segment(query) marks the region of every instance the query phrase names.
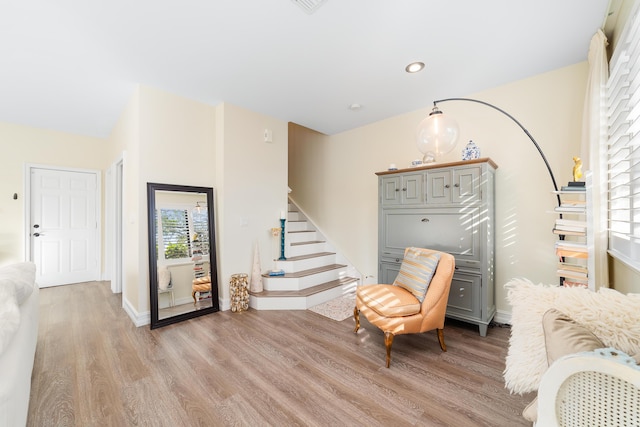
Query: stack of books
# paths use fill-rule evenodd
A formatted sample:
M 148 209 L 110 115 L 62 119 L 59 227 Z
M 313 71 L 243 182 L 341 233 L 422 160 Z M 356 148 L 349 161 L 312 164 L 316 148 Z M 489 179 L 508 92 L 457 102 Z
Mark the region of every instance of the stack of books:
M 587 246 L 585 242 L 578 242 L 563 240 L 555 242 L 556 254 L 560 257 L 583 258 L 588 258 Z
M 588 279 L 588 271 L 586 266 L 576 264 L 567 262 L 559 262 L 557 269 L 557 275 L 561 277 L 585 281 Z
M 582 236 L 586 234 L 586 220 L 578 220 L 560 219 L 556 219 L 555 226 L 553 231 L 555 234 L 568 235 L 578 235 Z
M 559 213 L 569 213 L 582 214 L 586 213 L 586 201 L 582 200 L 572 200 L 570 201 L 563 201 L 560 206 L 556 207 L 554 210 Z
M 578 182 L 570 181 L 567 186 L 563 186 L 561 187 L 561 191 L 578 191 L 585 192 L 586 190 L 585 186 L 585 182 L 580 181 Z

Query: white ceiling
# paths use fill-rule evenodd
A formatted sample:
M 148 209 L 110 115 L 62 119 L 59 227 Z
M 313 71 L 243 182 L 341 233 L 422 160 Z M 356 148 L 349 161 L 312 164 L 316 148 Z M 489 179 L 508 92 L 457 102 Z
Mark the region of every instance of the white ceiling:
M 435 98 L 461 96 L 583 61 L 587 58 L 590 38 L 604 22 L 609 0 L 438 0 L 329 0 L 312 15 L 306 14 L 292 0 L 0 0 L 0 121 L 102 137 L 108 136 L 138 82 L 214 105 L 225 102 L 302 125 L 330 135 L 430 105 Z M 415 60 L 426 62 L 426 69 L 417 74 L 407 74 L 403 67 Z M 358 112 L 347 108 L 354 103 L 363 105 Z

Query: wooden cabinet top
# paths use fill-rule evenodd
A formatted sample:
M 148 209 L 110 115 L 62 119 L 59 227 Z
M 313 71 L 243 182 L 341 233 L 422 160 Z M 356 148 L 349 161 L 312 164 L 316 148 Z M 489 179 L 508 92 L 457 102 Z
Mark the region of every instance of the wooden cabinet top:
M 414 167 L 395 170 L 391 170 L 376 172 L 376 175 L 380 176 L 385 175 L 408 172 L 416 171 L 425 170 L 436 168 L 450 167 L 455 166 L 463 166 L 472 164 L 483 163 L 487 163 L 495 169 L 499 168 L 492 159 L 488 158 L 480 158 L 477 159 L 461 161 L 445 163 L 433 163 Z

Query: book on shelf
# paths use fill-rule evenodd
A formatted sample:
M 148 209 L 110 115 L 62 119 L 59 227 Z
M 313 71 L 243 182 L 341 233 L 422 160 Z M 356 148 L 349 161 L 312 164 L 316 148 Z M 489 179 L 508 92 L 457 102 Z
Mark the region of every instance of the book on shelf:
M 584 186 L 562 186 L 561 189 L 561 191 L 566 192 L 584 192 L 586 191 Z
M 578 279 L 587 280 L 588 276 L 586 272 L 585 273 L 581 273 L 573 271 L 567 270 L 562 270 L 558 269 L 557 272 L 558 277 L 562 277 L 574 279 Z
M 560 206 L 565 206 L 569 207 L 576 206 L 586 206 L 586 200 L 563 200 Z
M 558 265 L 558 270 L 564 270 L 578 272 L 584 273 L 586 274 L 588 270 L 586 266 L 569 262 L 559 262 Z
M 586 233 L 586 227 L 575 226 L 563 225 L 557 225 L 556 224 L 555 229 L 561 231 L 566 231 L 577 232 Z M 555 233 L 558 234 L 563 234 L 561 233 Z
M 586 208 L 584 205 L 580 206 L 564 206 L 562 205 L 554 208 L 554 211 L 560 213 L 572 213 L 581 214 L 586 212 Z
M 586 220 L 580 220 L 568 219 L 560 218 L 555 220 L 557 226 L 558 225 L 571 226 L 578 227 L 582 227 L 586 228 L 587 225 Z
M 564 240 L 560 240 L 555 243 L 556 248 L 569 249 L 577 250 L 586 252 L 587 251 L 587 247 L 586 243 L 582 242 Z
M 559 235 L 576 236 L 586 236 L 586 231 L 585 229 L 573 230 L 564 230 L 556 228 L 554 228 L 552 232 Z
M 564 280 L 563 282 L 563 286 L 566 287 L 577 287 L 588 288 L 588 284 L 586 281 L 572 280 Z
M 567 257 L 572 258 L 584 258 L 584 259 L 588 258 L 588 254 L 587 251 L 584 251 L 566 248 L 556 248 L 556 255 L 563 258 Z

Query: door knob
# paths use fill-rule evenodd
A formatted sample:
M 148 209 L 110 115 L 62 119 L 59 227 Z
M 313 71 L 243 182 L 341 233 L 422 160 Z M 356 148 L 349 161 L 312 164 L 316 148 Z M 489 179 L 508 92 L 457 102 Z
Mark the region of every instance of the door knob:
M 39 237 L 40 235 L 40 233 L 36 233 L 38 232 L 34 233 L 33 234 L 34 237 Z
M 35 229 L 39 228 L 39 224 L 35 224 L 34 223 L 33 228 L 37 228 Z

